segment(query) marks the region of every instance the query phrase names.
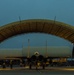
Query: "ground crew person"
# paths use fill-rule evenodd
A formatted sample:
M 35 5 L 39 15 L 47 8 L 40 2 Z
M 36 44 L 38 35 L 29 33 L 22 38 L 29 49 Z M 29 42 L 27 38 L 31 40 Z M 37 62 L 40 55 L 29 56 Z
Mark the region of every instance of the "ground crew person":
M 3 68 L 5 68 L 5 62 L 3 62 Z

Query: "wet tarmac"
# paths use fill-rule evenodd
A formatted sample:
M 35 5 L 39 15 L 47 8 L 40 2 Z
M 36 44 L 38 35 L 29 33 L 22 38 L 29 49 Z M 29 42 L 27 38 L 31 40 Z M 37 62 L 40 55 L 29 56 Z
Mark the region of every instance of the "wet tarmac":
M 46 70 L 9 70 L 5 71 L 7 70 L 2 70 L 1 72 L 0 70 L 0 75 L 74 75 L 74 71 L 61 71 L 49 70 L 50 71 Z
M 74 67 L 49 67 L 44 70 L 40 68 L 36 70 L 37 69 L 32 68 L 34 69 L 30 70 L 27 68 L 21 67 L 23 68 L 14 68 L 12 69 L 8 68 L 2 69 L 4 68 L 0 68 L 0 75 L 74 75 Z

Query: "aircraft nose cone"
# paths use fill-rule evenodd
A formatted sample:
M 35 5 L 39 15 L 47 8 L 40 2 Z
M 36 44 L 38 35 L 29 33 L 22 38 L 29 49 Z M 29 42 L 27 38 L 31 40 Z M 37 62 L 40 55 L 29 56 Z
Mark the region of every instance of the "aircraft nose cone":
M 34 54 L 35 56 L 39 56 L 39 52 L 35 52 Z

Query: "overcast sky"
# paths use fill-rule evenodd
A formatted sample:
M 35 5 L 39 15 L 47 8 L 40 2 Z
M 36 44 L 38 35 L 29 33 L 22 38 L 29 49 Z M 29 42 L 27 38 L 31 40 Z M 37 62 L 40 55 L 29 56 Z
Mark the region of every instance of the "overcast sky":
M 56 16 L 56 20 L 62 22 L 72 25 L 74 25 L 74 0 L 0 0 L 0 26 L 2 26 L 9 23 L 14 22 L 19 20 L 19 15 L 21 18 L 21 20 L 32 19 L 45 19 L 54 20 L 55 15 Z M 27 46 L 28 44 L 27 39 L 30 39 L 30 45 L 33 46 L 44 46 L 45 44 L 46 39 L 48 42 L 48 46 L 67 46 L 72 47 L 72 44 L 66 40 L 63 39 L 55 36 L 44 34 L 39 34 L 33 33 L 35 34 L 25 34 L 17 36 L 15 36 L 6 40 L 0 44 L 0 48 L 21 48 L 23 43 L 24 46 Z

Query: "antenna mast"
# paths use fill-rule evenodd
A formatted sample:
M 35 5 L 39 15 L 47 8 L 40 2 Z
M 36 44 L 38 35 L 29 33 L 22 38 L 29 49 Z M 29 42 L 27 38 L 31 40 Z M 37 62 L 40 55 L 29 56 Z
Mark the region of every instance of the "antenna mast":
M 24 41 L 22 44 L 22 57 L 23 55 L 24 45 Z
M 19 20 L 21 24 L 21 17 L 19 15 Z
M 48 57 L 47 48 L 47 39 L 46 42 L 46 57 Z
M 30 56 L 30 39 L 28 39 L 28 59 Z

